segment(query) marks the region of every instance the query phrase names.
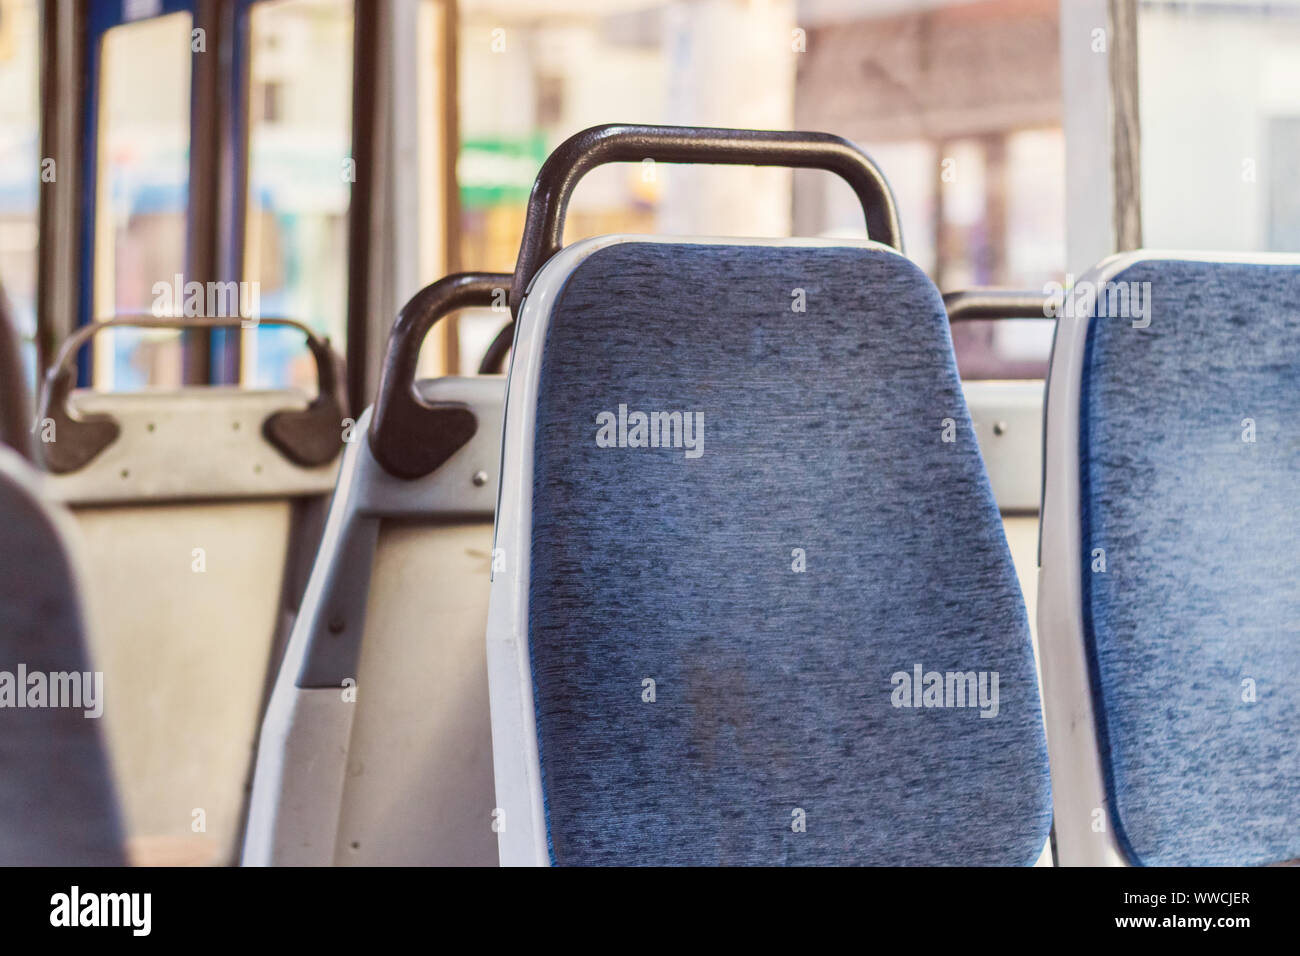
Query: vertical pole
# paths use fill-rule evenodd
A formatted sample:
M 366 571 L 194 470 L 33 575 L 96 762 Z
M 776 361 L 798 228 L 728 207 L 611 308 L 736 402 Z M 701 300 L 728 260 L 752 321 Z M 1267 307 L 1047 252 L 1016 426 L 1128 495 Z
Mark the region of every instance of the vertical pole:
M 444 247 L 445 272 L 450 273 L 461 270 L 459 196 L 456 171 L 460 140 L 458 100 L 459 90 L 459 19 L 458 0 L 443 0 L 439 5 L 440 20 L 439 27 L 441 75 L 439 81 L 441 100 L 439 107 L 438 141 L 442 148 L 440 163 L 443 219 L 442 240 Z M 443 345 L 447 374 L 460 374 L 458 316 L 453 316 L 450 321 L 443 322 Z
M 1136 0 L 1109 0 L 1110 37 L 1109 76 L 1112 110 L 1115 251 L 1128 251 L 1142 246 L 1140 135 L 1138 73 L 1138 35 Z
M 218 89 L 220 122 L 220 144 L 219 187 L 222 198 L 217 225 L 217 268 L 223 281 L 245 280 L 245 232 L 247 215 L 250 111 L 249 106 L 249 85 L 251 81 L 251 43 L 247 16 L 241 16 L 241 0 L 222 0 L 221 42 L 219 48 L 221 79 Z M 213 331 L 212 380 L 218 384 L 238 384 L 241 380 L 242 335 L 240 330 Z
M 380 133 L 383 129 L 382 100 L 379 94 L 380 46 L 382 42 L 381 4 L 368 0 L 355 0 L 354 12 L 353 96 L 352 101 L 352 157 L 356 176 L 352 184 L 348 215 L 348 259 L 346 371 L 346 392 L 350 412 L 356 413 L 366 406 L 370 397 L 367 372 L 370 293 L 373 277 L 371 246 L 373 235 L 372 221 L 382 153 L 379 148 Z
M 82 118 L 87 86 L 86 62 L 87 14 L 86 0 L 44 0 L 41 10 L 40 135 L 42 164 L 51 159 L 52 179 L 41 178 L 39 196 L 39 245 L 37 275 L 37 372 L 41 378 L 52 363 L 59 343 L 73 330 L 78 310 L 77 292 L 82 280 L 79 268 L 80 224 L 89 211 L 83 208 L 80 156 L 82 149 Z
M 193 25 L 196 31 L 202 30 L 201 49 L 193 49 L 191 55 L 192 71 L 188 199 L 189 211 L 186 245 L 187 280 L 205 284 L 219 278 L 217 226 L 223 205 L 220 194 L 221 102 L 219 87 L 221 81 L 220 46 L 222 39 L 220 0 L 197 0 Z M 189 385 L 208 384 L 211 380 L 211 329 L 189 329 L 182 334 L 182 383 Z M 195 34 L 194 45 L 199 46 L 199 36 Z

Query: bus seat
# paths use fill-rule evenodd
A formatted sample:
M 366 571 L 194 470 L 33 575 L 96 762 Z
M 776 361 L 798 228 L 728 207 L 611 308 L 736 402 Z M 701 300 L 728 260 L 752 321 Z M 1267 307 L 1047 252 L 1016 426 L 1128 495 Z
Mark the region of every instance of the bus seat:
M 242 861 L 246 865 L 496 865 L 492 825 L 493 787 L 484 639 L 504 386 L 501 375 L 413 382 L 420 345 L 433 322 L 458 307 L 489 304 L 508 285 L 510 276 L 465 274 L 448 277 L 418 293 L 400 314 L 390 339 L 377 405 L 362 415 L 344 458 L 322 541 L 262 727 Z
M 0 445 L 0 866 L 121 865 L 124 858 L 119 817 L 98 718 L 91 716 L 108 697 L 125 691 L 111 681 L 96 681 L 87 654 L 78 578 L 68 540 L 67 518 L 42 499 L 40 476 L 11 448 Z M 17 706 L 20 694 L 24 704 L 38 700 L 30 694 L 53 695 L 58 684 L 60 706 Z M 29 680 L 41 674 L 40 683 Z
M 522 302 L 509 381 L 494 575 L 489 606 L 488 655 L 501 862 L 512 864 L 1032 864 L 1042 856 L 1050 822 L 1048 775 L 1037 684 L 1024 605 L 957 376 L 945 312 L 937 290 L 911 261 L 882 243 L 607 237 L 576 243 L 545 263 Z M 627 424 L 635 412 L 702 415 L 698 446 L 636 447 Z M 952 703 L 967 673 L 988 690 L 988 707 L 927 707 L 916 673 L 954 674 Z
M 311 401 L 299 391 L 200 386 L 110 394 L 71 388 L 76 350 L 98 331 L 117 325 L 168 321 L 129 319 L 94 323 L 71 337 L 50 372 L 38 416 L 36 445 L 46 462 L 50 495 L 70 508 L 85 544 L 85 601 L 94 627 L 89 651 L 111 689 L 103 721 L 121 795 L 128 849 L 134 862 L 177 864 L 228 862 L 235 858 L 242 831 L 256 733 L 276 663 L 305 582 L 305 556 L 313 554 L 347 425 L 336 391 L 337 360 L 326 344 L 310 336 L 320 375 L 319 392 Z
M 1300 517 L 1296 504 L 1300 456 L 1293 425 L 1300 417 L 1300 256 L 1139 251 L 1106 259 L 1079 281 L 1059 323 L 1050 374 L 1038 627 L 1052 765 L 1059 859 L 1066 865 L 1241 865 L 1282 863 L 1300 858 L 1295 786 L 1300 770 Z

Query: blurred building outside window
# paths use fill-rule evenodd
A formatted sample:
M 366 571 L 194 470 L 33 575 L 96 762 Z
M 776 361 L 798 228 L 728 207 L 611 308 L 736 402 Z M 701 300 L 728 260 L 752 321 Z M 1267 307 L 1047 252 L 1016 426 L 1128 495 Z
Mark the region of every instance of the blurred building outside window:
M 96 184 L 92 318 L 99 319 L 127 313 L 152 313 L 157 282 L 173 284 L 175 276 L 185 272 L 190 136 L 191 14 L 182 12 L 122 24 L 107 31 L 101 39 L 96 144 Z M 149 386 L 179 386 L 182 360 L 179 332 L 129 328 L 106 331 L 95 338 L 92 384 L 100 390 L 131 390 Z
M 1058 0 L 484 0 L 460 0 L 458 5 L 459 248 L 449 256 L 442 237 L 443 200 L 434 188 L 419 194 L 419 281 L 432 281 L 452 259 L 465 269 L 512 272 L 531 184 L 546 155 L 568 135 L 610 121 L 829 130 L 857 142 L 878 161 L 894 188 L 909 253 L 945 292 L 977 284 L 1033 289 L 1064 279 L 1066 194 Z M 1300 0 L 1141 0 L 1138 7 L 1143 243 L 1150 248 L 1300 251 Z M 345 349 L 353 17 L 352 0 L 263 0 L 250 7 L 248 111 L 249 166 L 243 279 L 259 282 L 262 313 L 303 319 Z M 104 35 L 99 105 L 95 316 L 150 309 L 152 284 L 183 271 L 189 159 L 190 16 L 174 14 L 118 26 Z M 606 233 L 857 236 L 863 222 L 851 190 L 825 173 L 763 169 L 622 165 L 597 169 L 584 179 L 571 202 L 565 240 Z M 39 147 L 37 0 L 0 0 L 0 275 L 27 340 L 34 330 Z M 1050 322 L 963 323 L 953 330 L 959 365 L 967 377 L 1041 377 L 1052 337 Z M 121 389 L 179 382 L 180 347 L 173 333 L 119 330 L 96 348 L 96 385 Z M 243 383 L 314 388 L 314 370 L 297 334 L 266 329 L 243 334 Z M 441 5 L 423 0 L 418 20 L 430 52 L 418 58 L 420 169 L 437 168 Z M 459 367 L 472 370 L 504 319 L 489 310 L 468 310 L 459 322 Z
M 864 147 L 883 169 L 896 194 L 908 254 L 946 291 L 977 284 L 1036 289 L 1064 277 L 1064 151 L 1057 0 L 884 0 L 870 5 L 839 0 L 703 0 L 696 2 L 462 0 L 460 34 L 462 261 L 477 268 L 511 271 L 518 249 L 528 191 L 544 157 L 564 138 L 587 126 L 610 121 L 822 130 L 843 135 Z M 851 190 L 827 173 L 666 166 L 647 184 L 637 167 L 598 168 L 575 190 L 565 241 L 608 232 L 743 235 L 862 236 L 862 213 Z M 1042 377 L 1051 340 L 1051 322 L 964 323 L 953 330 L 960 366 L 967 377 Z M 467 314 L 462 320 L 462 367 L 475 362 L 497 318 Z M 490 143 L 511 159 L 487 161 L 483 148 Z
M 258 283 L 261 314 L 299 319 L 326 336 L 341 355 L 346 351 L 347 274 L 347 217 L 354 172 L 351 168 L 353 21 L 352 0 L 264 0 L 251 6 L 249 18 L 249 145 L 244 247 L 244 279 Z M 263 327 L 243 332 L 241 340 L 241 381 L 250 387 L 273 388 L 294 386 L 310 393 L 316 389 L 316 367 L 298 332 L 287 328 Z

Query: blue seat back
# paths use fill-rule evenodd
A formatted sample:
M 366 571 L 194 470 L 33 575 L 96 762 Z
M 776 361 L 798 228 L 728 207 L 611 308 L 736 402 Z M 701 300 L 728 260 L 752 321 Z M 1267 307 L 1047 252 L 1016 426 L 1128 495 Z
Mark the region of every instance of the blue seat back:
M 1083 625 L 1100 753 L 1116 836 L 1132 862 L 1157 865 L 1264 864 L 1300 858 L 1300 814 L 1296 813 L 1300 772 L 1300 476 L 1300 265 L 1142 258 L 1108 279 L 1088 328 L 1079 395 L 1079 503 Z
M 1050 801 L 1039 697 L 1023 600 L 962 395 L 940 294 L 914 264 L 880 245 L 757 245 L 623 241 L 595 250 L 574 268 L 550 309 L 535 409 L 527 640 L 549 853 L 558 864 L 1026 864 L 1040 856 L 1050 823 Z M 676 419 L 650 418 L 650 413 L 678 413 L 690 430 L 677 441 Z M 642 412 L 657 434 L 638 431 Z

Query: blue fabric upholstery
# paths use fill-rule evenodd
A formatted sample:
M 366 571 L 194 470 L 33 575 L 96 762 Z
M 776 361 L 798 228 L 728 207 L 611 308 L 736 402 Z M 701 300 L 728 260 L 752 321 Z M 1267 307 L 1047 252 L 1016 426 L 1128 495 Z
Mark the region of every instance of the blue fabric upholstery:
M 536 421 L 529 601 L 529 637 L 548 834 L 553 862 L 567 864 L 1026 864 L 1039 855 L 1050 823 L 1049 787 L 1038 692 L 1023 601 L 960 388 L 941 299 L 927 278 L 906 258 L 873 249 L 623 243 L 594 252 L 573 271 L 554 305 L 544 348 Z M 703 455 L 689 459 L 682 448 L 597 447 L 597 414 L 627 410 L 699 412 L 705 421 Z M 974 708 L 894 707 L 892 674 L 923 671 L 999 672 L 999 710 L 990 720 Z M 806 572 L 795 573 L 794 548 L 806 552 Z M 952 419 L 952 442 L 943 442 L 944 419 Z
M 1119 283 L 1150 283 L 1149 328 L 1133 328 L 1129 317 L 1092 318 L 1088 333 L 1081 394 L 1080 455 L 1084 630 L 1090 654 L 1099 737 L 1116 834 L 1134 862 L 1157 865 L 1262 864 L 1300 858 L 1300 439 L 1300 270 L 1296 267 L 1143 260 L 1114 278 Z M 1105 572 L 1094 571 L 1094 549 L 1104 550 Z M 1254 681 L 1256 700 L 1248 700 L 1246 681 Z
M 0 472 L 0 672 L 6 672 L 5 706 L 0 708 L 0 865 L 122 865 L 121 833 L 98 719 L 85 717 L 83 707 L 16 707 L 16 692 L 30 692 L 35 684 L 18 685 L 19 675 L 89 672 L 77 599 L 68 562 L 50 518 L 25 489 Z

